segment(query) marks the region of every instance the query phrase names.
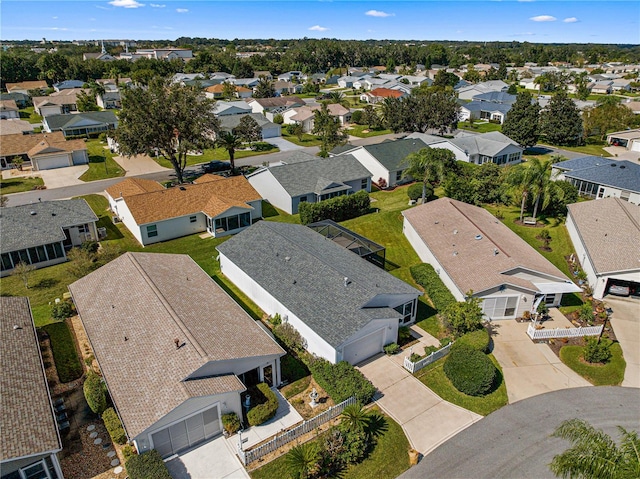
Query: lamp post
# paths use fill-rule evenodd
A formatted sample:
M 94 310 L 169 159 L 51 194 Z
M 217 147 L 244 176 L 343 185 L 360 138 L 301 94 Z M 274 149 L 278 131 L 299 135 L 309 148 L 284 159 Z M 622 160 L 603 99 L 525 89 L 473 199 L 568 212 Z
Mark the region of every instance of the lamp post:
M 106 152 L 105 154 L 103 150 L 103 154 L 105 169 L 105 174 L 108 175 L 107 161 L 106 154 Z

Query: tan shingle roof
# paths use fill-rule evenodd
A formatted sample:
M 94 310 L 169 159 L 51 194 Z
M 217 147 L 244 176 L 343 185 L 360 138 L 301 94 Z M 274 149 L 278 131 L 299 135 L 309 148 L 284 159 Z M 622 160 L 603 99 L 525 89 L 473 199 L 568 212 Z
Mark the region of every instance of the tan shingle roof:
M 41 88 L 39 89 L 44 89 L 48 88 L 46 81 L 27 81 L 16 83 L 7 83 L 6 86 L 7 91 L 10 92 L 13 90 L 25 90 L 36 89 Z
M 45 105 L 69 105 L 77 103 L 77 95 L 84 89 L 66 89 L 54 93 L 49 96 L 45 96 L 33 97 L 33 103 L 36 108 L 39 108 Z M 84 90 L 88 94 L 91 92 L 88 90 Z
M 18 111 L 19 109 L 16 104 L 15 100 L 0 100 L 0 111 Z
M 521 268 L 541 273 L 555 278 L 559 281 L 570 281 L 563 273 L 527 243 L 485 209 L 445 197 L 404 211 L 403 215 L 416 231 L 463 294 L 471 290 L 477 293 L 508 283 L 532 290 L 538 289 L 528 280 L 504 273 Z
M 7 135 L 19 134 L 24 137 L 23 132 L 33 131 L 34 127 L 33 125 L 26 121 L 17 119 L 0 119 L 0 135 L 6 136 Z M 2 140 L 4 141 L 4 137 Z
M 51 133 L 43 133 L 28 135 L 19 134 L 3 135 L 0 144 L 0 156 L 9 156 L 26 154 L 39 145 L 41 146 L 45 143 L 65 151 L 86 150 L 86 145 L 83 140 L 65 140 L 63 132 L 58 131 Z
M 640 206 L 635 205 L 617 198 L 611 197 L 593 201 L 588 201 L 568 205 L 569 214 L 575 225 L 596 271 L 600 273 L 640 269 Z
M 143 253 L 127 253 L 68 286 L 115 404 L 130 438 L 136 436 L 191 397 L 241 389 L 238 379 L 229 378 L 235 359 L 268 356 L 282 356 L 284 352 L 241 307 L 236 304 L 188 255 Z M 220 377 L 186 383 L 185 379 L 207 363 L 220 361 Z M 182 346 L 177 350 L 174 339 L 179 339 Z
M 261 197 L 243 176 L 224 178 L 218 176 L 219 180 L 209 178 L 192 185 L 186 185 L 144 193 L 125 196 L 125 201 L 137 224 L 140 225 L 163 220 L 202 212 L 211 217 L 217 216 L 233 206 L 251 209 L 247 202 L 261 199 Z M 118 183 L 110 188 L 109 191 L 121 191 Z
M 155 181 L 138 178 L 129 178 L 104 190 L 113 198 L 117 198 L 130 196 L 164 189 L 164 187 L 159 183 Z
M 2 396 L 0 411 L 0 429 L 2 433 L 0 444 L 0 461 L 47 452 L 59 451 L 62 447 L 59 438 L 50 400 L 49 392 L 40 354 L 40 350 L 31 315 L 28 298 L 20 297 L 0 297 L 0 389 Z

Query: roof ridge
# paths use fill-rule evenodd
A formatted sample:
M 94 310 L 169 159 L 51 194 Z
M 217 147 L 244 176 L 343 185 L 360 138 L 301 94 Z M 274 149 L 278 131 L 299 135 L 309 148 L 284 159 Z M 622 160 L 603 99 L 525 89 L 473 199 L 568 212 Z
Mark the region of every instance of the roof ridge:
M 205 351 L 192 334 L 171 306 L 166 300 L 152 279 L 146 272 L 142 266 L 138 261 L 134 253 L 130 252 L 127 255 L 129 259 L 151 288 L 153 292 L 165 308 L 175 323 L 191 343 L 199 354 L 203 357 L 208 357 Z
M 640 224 L 636 218 L 632 215 L 630 213 L 623 203 L 621 199 L 617 197 L 615 197 L 615 199 L 618 204 L 621 208 L 624 213 L 630 220 L 635 227 L 640 230 Z

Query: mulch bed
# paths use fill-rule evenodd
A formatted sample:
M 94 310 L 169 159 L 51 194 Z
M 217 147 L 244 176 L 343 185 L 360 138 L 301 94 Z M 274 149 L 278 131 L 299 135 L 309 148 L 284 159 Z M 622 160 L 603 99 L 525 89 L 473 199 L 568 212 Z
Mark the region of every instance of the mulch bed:
M 316 382 L 312 377 L 308 386 L 305 390 L 298 394 L 289 398 L 289 402 L 305 420 L 313 418 L 336 404 L 334 402 L 329 396 Z M 309 395 L 315 387 L 318 394 L 318 404 L 314 409 L 309 404 L 311 400 Z

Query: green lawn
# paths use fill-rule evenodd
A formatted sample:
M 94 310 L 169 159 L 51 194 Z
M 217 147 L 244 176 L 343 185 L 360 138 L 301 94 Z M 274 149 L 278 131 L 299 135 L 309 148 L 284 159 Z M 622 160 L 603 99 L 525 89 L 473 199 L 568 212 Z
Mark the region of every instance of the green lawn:
M 445 400 L 481 415 L 485 416 L 498 409 L 504 406 L 508 403 L 507 389 L 504 380 L 500 366 L 496 359 L 490 353 L 489 357 L 496 367 L 498 372 L 494 387 L 497 386 L 492 393 L 482 397 L 476 397 L 467 395 L 457 390 L 452 384 L 444 372 L 443 368 L 446 357 L 439 360 L 422 369 L 415 374 L 417 378 L 438 395 Z
M 583 346 L 564 346 L 560 351 L 560 358 L 562 362 L 596 386 L 614 385 L 618 385 L 623 381 L 626 364 L 623 356 L 621 347 L 619 343 L 614 343 L 611 348 L 612 354 L 611 360 L 606 365 L 592 365 L 582 361 L 583 350 Z
M 187 155 L 187 166 L 190 166 L 215 160 L 224 161 L 229 161 L 229 156 L 227 150 L 220 148 L 213 149 L 205 149 L 202 155 Z M 268 151 L 238 150 L 235 153 L 235 160 L 248 157 L 274 153 L 281 151 L 275 147 Z M 166 168 L 173 168 L 171 162 L 163 157 L 153 158 L 158 164 Z
M 105 148 L 105 144 L 96 139 L 86 141 L 89 158 L 89 169 L 78 178 L 83 181 L 91 181 L 124 176 L 125 172 L 113 158 L 114 156 L 108 148 Z
M 66 383 L 72 381 L 83 375 L 83 369 L 69 328 L 66 322 L 56 322 L 42 327 L 50 337 L 50 342 L 56 368 L 61 383 Z
M 36 113 L 33 106 L 19 110 L 20 119 L 25 120 L 32 124 L 41 123 L 43 119 L 41 116 Z
M 286 130 L 286 126 L 283 125 L 282 133 L 282 137 L 287 140 L 299 146 L 305 147 L 320 146 L 322 141 L 316 136 L 308 133 L 303 133 L 301 141 L 297 136 L 289 134 Z
M 556 146 L 553 148 L 558 148 L 570 151 L 582 153 L 586 155 L 600 156 L 609 157 L 613 156 L 602 148 L 607 145 L 585 145 L 583 146 L 574 147 L 568 146 Z
M 458 129 L 466 130 L 481 133 L 485 133 L 495 131 L 501 131 L 502 125 L 488 122 L 474 122 L 473 127 L 471 127 L 467 121 L 458 123 Z
M 9 194 L 20 192 L 29 191 L 33 190 L 35 186 L 39 186 L 44 185 L 44 181 L 39 177 L 15 177 L 17 178 L 4 179 L 0 180 L 0 194 L 4 195 Z
M 378 129 L 370 130 L 368 125 L 360 125 L 352 124 L 351 127 L 344 130 L 350 135 L 362 138 L 384 135 L 393 133 L 390 129 Z

